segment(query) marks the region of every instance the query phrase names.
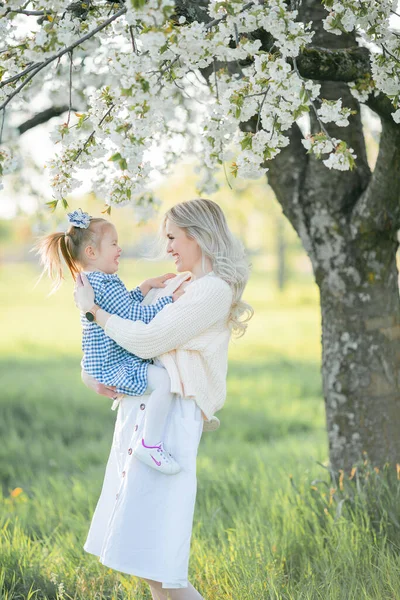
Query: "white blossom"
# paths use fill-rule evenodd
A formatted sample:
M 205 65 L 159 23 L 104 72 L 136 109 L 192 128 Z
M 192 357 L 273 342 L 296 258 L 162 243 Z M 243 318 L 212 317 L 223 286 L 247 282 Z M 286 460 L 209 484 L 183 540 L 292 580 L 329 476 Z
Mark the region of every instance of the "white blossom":
M 393 113 L 392 112 L 392 117 L 395 122 L 399 124 L 400 122 L 400 109 L 398 109 L 398 110 Z
M 331 122 L 335 122 L 339 126 L 346 127 L 349 123 L 348 118 L 351 113 L 351 109 L 345 108 L 342 107 L 342 100 L 338 99 L 337 101 L 332 101 L 324 100 L 321 107 L 317 111 L 320 118 L 322 122 L 326 123 Z

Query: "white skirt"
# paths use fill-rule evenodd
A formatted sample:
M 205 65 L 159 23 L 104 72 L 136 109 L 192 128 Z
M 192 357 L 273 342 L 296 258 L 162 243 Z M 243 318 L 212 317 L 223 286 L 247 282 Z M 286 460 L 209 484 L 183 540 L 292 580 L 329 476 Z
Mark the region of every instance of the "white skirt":
M 149 394 L 140 397 L 124 396 L 119 402 L 113 440 L 100 497 L 97 504 L 84 548 L 87 552 L 98 556 L 101 563 L 115 570 L 163 583 L 162 588 L 183 588 L 188 586 L 188 571 L 190 544 L 197 487 L 196 470 L 196 459 L 203 426 L 201 411 L 193 399 L 187 399 L 174 395 L 172 405 L 166 421 L 163 440 L 167 449 L 183 468 L 178 474 L 170 475 L 160 473 L 137 460 L 131 451 L 142 432 Z

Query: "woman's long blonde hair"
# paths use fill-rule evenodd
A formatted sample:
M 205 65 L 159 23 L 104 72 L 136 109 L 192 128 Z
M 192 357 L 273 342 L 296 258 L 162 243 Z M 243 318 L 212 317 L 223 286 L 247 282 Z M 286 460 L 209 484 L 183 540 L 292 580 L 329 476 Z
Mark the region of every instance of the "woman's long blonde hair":
M 89 245 L 98 245 L 100 232 L 98 226 L 102 224 L 110 224 L 110 222 L 102 218 L 90 218 L 90 223 L 88 228 L 82 228 L 71 225 L 66 232 L 56 232 L 45 236 L 39 239 L 33 248 L 39 256 L 43 269 L 39 279 L 46 273 L 54 283 L 50 293 L 54 293 L 59 287 L 64 279 L 63 268 L 63 260 L 64 260 L 75 282 L 78 273 L 82 270 L 82 253 L 85 247 Z
M 229 284 L 233 293 L 233 298 L 228 322 L 233 332 L 239 337 L 244 334 L 247 328 L 247 323 L 254 314 L 253 308 L 242 300 L 242 294 L 249 278 L 250 266 L 247 261 L 243 244 L 233 235 L 228 226 L 223 212 L 219 205 L 212 201 L 207 199 L 198 198 L 177 204 L 167 211 L 162 222 L 162 230 L 164 235 L 167 219 L 186 231 L 187 236 L 196 240 L 202 251 L 203 259 L 203 268 L 205 272 L 205 256 L 211 260 L 214 273 Z

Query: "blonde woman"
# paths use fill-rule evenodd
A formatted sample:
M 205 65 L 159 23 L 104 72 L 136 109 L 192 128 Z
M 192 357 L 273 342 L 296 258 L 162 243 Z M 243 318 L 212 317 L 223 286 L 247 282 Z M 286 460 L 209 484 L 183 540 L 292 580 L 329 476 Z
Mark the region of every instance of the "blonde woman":
M 253 310 L 240 299 L 248 279 L 249 269 L 242 245 L 230 232 L 221 208 L 209 199 L 195 199 L 176 205 L 165 214 L 162 225 L 168 255 L 173 257 L 178 275 L 168 281 L 161 294 L 178 294 L 179 299 L 159 312 L 150 323 L 133 322 L 95 307 L 93 290 L 84 275 L 75 290 L 75 301 L 80 310 L 95 312 L 97 322 L 118 345 L 142 358 L 156 358 L 155 362 L 166 369 L 170 377 L 173 402 L 165 424 L 164 440 L 183 469 L 173 477 L 161 475 L 132 456 L 132 449 L 141 433 L 148 396 L 124 396 L 119 403 L 113 442 L 102 489 L 84 548 L 88 552 L 98 555 L 101 563 L 116 570 L 142 578 L 149 583 L 153 600 L 199 600 L 203 597 L 188 581 L 188 564 L 197 484 L 196 475 L 196 458 L 203 427 L 202 412 L 209 421 L 225 402 L 228 344 L 232 333 L 243 334 Z M 88 386 L 108 397 L 115 397 L 115 390 L 98 383 L 83 372 L 83 379 Z M 152 298 L 145 297 L 147 302 L 157 302 L 159 291 L 154 290 Z M 239 320 L 247 311 L 247 318 Z

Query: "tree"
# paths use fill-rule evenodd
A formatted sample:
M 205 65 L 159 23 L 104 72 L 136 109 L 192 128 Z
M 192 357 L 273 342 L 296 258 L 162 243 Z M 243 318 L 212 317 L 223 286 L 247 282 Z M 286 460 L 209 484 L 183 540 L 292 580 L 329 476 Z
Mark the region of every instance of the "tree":
M 366 451 L 374 465 L 400 462 L 400 307 L 396 255 L 400 222 L 400 34 L 390 27 L 389 17 L 396 13 L 398 3 L 390 0 L 296 1 L 141 0 L 28 2 L 17 0 L 0 6 L 0 31 L 4 40 L 0 87 L 1 133 L 8 143 L 0 153 L 3 174 L 18 166 L 11 147 L 16 137 L 7 114 L 34 104 L 32 100 L 44 91 L 52 102 L 48 115 L 31 113 L 17 128 L 20 132 L 67 109 L 66 120 L 53 135 L 63 149 L 50 164 L 54 194 L 53 209 L 78 183 L 73 176 L 78 169 L 94 165 L 97 169 L 93 189 L 111 205 L 133 201 L 146 209 L 153 202 L 146 186 L 151 167 L 148 156 L 156 144 L 165 148 L 163 170 L 167 171 L 179 152 L 194 148 L 202 160 L 201 190 L 209 192 L 215 188 L 214 171 L 231 160 L 231 176 L 257 178 L 267 173 L 269 182 L 310 257 L 321 297 L 323 362 L 322 370 L 331 466 L 348 470 Z M 364 103 L 379 115 L 382 125 L 379 154 L 373 174 L 367 164 L 359 104 Z M 305 139 L 296 120 L 309 113 L 311 132 Z M 37 19 L 34 32 L 21 35 L 21 19 Z

